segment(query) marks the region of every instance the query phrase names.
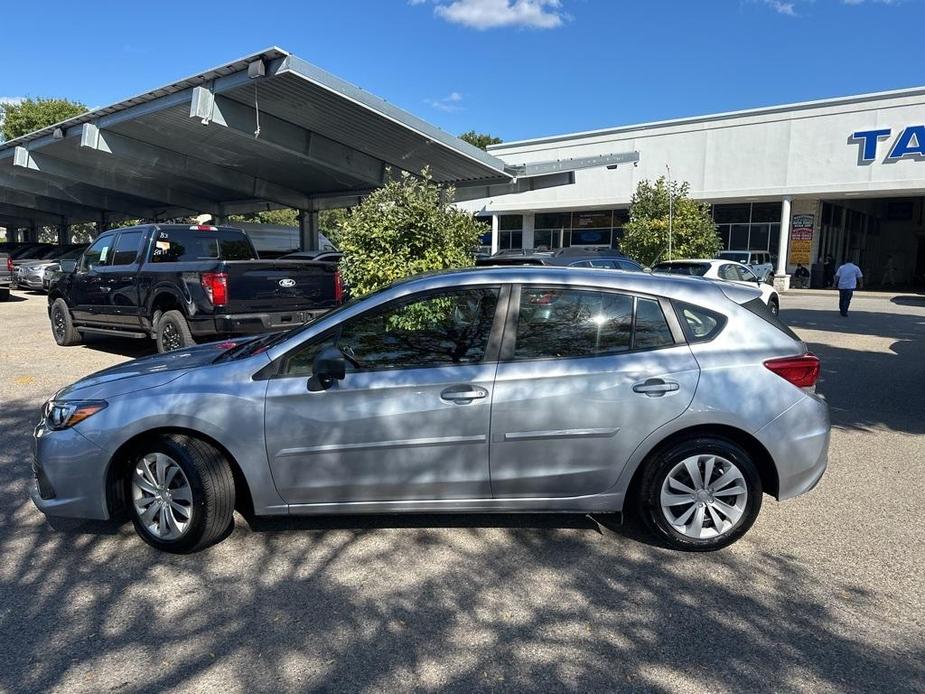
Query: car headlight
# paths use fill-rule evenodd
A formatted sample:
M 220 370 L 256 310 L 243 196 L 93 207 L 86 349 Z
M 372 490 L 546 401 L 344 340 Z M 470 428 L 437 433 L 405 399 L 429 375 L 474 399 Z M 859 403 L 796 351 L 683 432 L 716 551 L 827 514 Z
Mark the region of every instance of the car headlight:
M 70 428 L 107 407 L 108 403 L 104 401 L 92 401 L 78 400 L 70 401 L 64 400 L 58 401 L 52 400 L 45 403 L 43 414 L 46 425 L 49 429 L 58 430 Z

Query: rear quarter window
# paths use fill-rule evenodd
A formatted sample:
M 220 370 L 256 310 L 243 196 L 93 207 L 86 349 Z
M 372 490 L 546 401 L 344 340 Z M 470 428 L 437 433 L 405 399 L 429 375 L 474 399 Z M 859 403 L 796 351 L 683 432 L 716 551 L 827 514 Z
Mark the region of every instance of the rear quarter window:
M 673 304 L 678 318 L 689 342 L 693 343 L 702 342 L 707 342 L 715 338 L 725 326 L 727 319 L 721 314 L 702 307 L 675 301 Z

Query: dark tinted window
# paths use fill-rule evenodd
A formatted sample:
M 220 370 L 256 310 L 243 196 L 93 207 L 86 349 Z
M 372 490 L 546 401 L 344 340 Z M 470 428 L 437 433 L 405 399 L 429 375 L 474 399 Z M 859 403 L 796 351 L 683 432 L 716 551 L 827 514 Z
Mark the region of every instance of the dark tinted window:
M 620 294 L 577 290 L 522 287 L 514 355 L 516 359 L 526 359 L 591 356 L 622 352 L 630 349 L 632 328 L 633 297 Z
M 91 245 L 83 255 L 80 266 L 81 270 L 90 270 L 95 267 L 104 266 L 109 263 L 111 254 L 111 247 L 115 237 L 113 236 L 107 236 L 99 239 Z
M 689 341 L 694 342 L 708 341 L 714 338 L 724 327 L 726 320 L 721 314 L 696 306 L 676 301 L 675 306 L 676 312 L 687 334 Z
M 667 346 L 674 343 L 672 334 L 658 301 L 651 299 L 638 298 L 636 306 L 635 327 L 633 345 L 633 349 L 646 349 Z
M 138 231 L 124 232 L 120 233 L 117 239 L 113 250 L 112 265 L 129 265 L 136 262 L 141 251 L 144 238 L 144 232 Z
M 309 375 L 314 357 L 322 347 L 334 344 L 355 364 L 355 369 L 368 370 L 444 366 L 479 363 L 485 356 L 498 300 L 499 288 L 491 287 L 435 293 L 390 304 L 363 314 L 344 323 L 337 331 L 319 339 L 289 358 L 284 373 Z
M 642 267 L 636 263 L 626 260 L 616 260 L 615 263 L 618 268 L 625 271 L 642 271 Z
M 653 272 L 680 275 L 704 276 L 709 269 L 710 265 L 706 263 L 660 263 L 653 268 Z
M 257 257 L 247 236 L 241 232 L 222 230 L 211 231 L 179 228 L 181 229 L 162 229 L 155 231 L 155 243 L 151 256 L 152 262 L 181 262 L 205 260 L 249 260 Z

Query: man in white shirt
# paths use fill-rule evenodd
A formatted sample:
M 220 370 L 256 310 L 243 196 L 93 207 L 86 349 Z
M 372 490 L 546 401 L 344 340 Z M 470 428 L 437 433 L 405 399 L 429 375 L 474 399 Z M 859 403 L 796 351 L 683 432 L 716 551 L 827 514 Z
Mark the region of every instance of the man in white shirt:
M 854 290 L 862 286 L 863 276 L 859 267 L 848 260 L 837 269 L 834 280 L 840 294 L 839 305 L 840 315 L 847 316 L 848 310 L 853 294 Z

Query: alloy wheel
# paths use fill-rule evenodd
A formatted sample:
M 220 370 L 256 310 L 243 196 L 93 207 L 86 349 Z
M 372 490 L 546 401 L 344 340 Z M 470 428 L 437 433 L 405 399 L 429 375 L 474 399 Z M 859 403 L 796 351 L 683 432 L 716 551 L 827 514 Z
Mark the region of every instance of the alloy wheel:
M 178 349 L 182 346 L 179 332 L 174 324 L 167 321 L 163 328 L 162 337 L 162 343 L 166 351 L 170 351 Z
M 188 479 L 179 464 L 173 459 L 162 453 L 150 453 L 141 458 L 136 464 L 131 482 L 131 490 L 134 511 L 145 530 L 158 540 L 176 540 L 183 536 L 190 527 L 193 516 L 193 505 L 192 490 Z
M 745 512 L 748 496 L 746 481 L 742 473 L 736 465 L 721 456 L 705 454 L 688 457 L 673 467 L 662 484 L 660 499 L 662 512 L 676 532 L 693 539 L 707 539 L 719 537 L 726 534 L 736 527 Z
M 65 317 L 59 307 L 53 310 L 53 328 L 56 336 L 62 338 L 66 331 L 66 324 Z

